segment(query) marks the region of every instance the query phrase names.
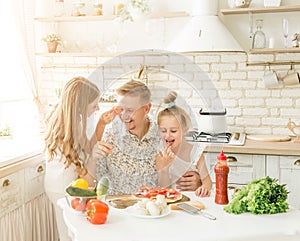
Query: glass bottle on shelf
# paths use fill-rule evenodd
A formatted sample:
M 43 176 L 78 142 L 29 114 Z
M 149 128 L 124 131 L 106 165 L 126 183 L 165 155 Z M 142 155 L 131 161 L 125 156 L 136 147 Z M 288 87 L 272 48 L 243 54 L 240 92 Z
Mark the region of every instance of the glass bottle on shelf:
M 60 17 L 64 15 L 64 0 L 55 0 L 54 12 L 54 16 L 56 17 Z
M 257 19 L 256 22 L 256 32 L 255 32 L 253 37 L 252 48 L 266 48 L 266 37 L 263 31 L 262 32 L 263 20 L 261 19 Z

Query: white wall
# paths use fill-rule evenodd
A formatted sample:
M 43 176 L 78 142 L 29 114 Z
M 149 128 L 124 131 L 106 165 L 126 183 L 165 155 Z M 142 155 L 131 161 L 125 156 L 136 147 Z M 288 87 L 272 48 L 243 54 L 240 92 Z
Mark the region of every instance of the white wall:
M 162 86 L 178 91 L 195 112 L 204 106 L 207 98 L 213 98 L 218 93 L 223 105 L 228 111 L 227 120 L 230 131 L 243 131 L 248 133 L 283 134 L 290 134 L 286 127 L 286 123 L 290 120 L 300 123 L 300 104 L 299 93 L 300 85 L 288 86 L 282 86 L 272 89 L 266 89 L 262 83 L 261 78 L 267 68 L 262 66 L 246 66 L 246 62 L 264 61 L 268 62 L 277 61 L 300 61 L 300 54 L 274 54 L 252 55 L 242 52 L 196 52 L 185 55 L 192 63 L 187 63 L 181 58 L 168 53 L 156 54 L 134 54 L 124 57 L 103 57 L 92 54 L 85 56 L 84 52 L 96 53 L 103 50 L 106 54 L 111 50 L 117 40 L 119 51 L 129 42 L 138 49 L 144 47 L 146 43 L 156 44 L 157 39 L 151 37 L 151 33 L 158 32 L 163 34 L 163 22 L 156 20 L 158 24 L 149 29 L 143 27 L 145 23 L 128 24 L 125 35 L 121 27 L 114 22 L 101 22 L 65 23 L 60 25 L 49 23 L 43 23 L 37 26 L 40 31 L 46 33 L 52 28 L 60 31 L 63 35 L 64 39 L 73 45 L 66 52 L 75 52 L 82 51 L 82 57 L 78 53 L 75 57 L 70 53 L 54 56 L 38 56 L 38 77 L 41 82 L 42 103 L 47 107 L 57 101 L 55 89 L 60 88 L 71 78 L 78 75 L 89 77 L 95 72 L 95 66 L 100 66 L 107 62 L 112 61 L 107 65 L 103 66 L 93 75 L 98 78 L 100 87 L 107 90 L 112 82 L 116 85 L 109 87 L 112 89 L 126 80 L 133 72 L 137 72 L 140 65 L 163 66 L 161 70 L 149 75 L 149 85 L 155 89 L 158 97 L 164 97 L 166 91 L 158 91 Z M 247 32 L 249 27 L 247 14 L 223 17 L 227 25 L 246 48 L 250 46 Z M 295 13 L 258 15 L 265 19 L 266 31 L 267 36 L 274 32 L 276 44 L 281 44 L 281 19 L 283 15 L 290 18 L 292 32 L 296 28 Z M 192 87 L 183 80 L 187 79 L 200 88 L 207 88 L 207 83 L 213 83 L 215 89 L 206 91 L 207 97 L 203 100 Z M 169 6 L 171 10 L 185 10 L 190 11 L 192 5 L 186 3 L 196 3 L 200 0 L 186 1 L 182 7 L 183 0 L 176 0 L 182 4 L 177 6 L 173 0 Z M 279 77 L 284 77 L 290 66 L 277 66 L 272 68 L 278 72 Z M 145 33 L 150 34 L 147 38 L 134 32 L 134 28 L 140 24 L 139 28 Z M 45 51 L 45 46 L 37 39 L 39 44 L 37 52 Z M 127 77 L 116 82 L 113 81 L 123 75 Z M 262 0 L 255 0 L 253 4 L 262 4 Z M 201 69 L 201 75 L 195 70 L 195 66 Z M 113 39 L 114 33 L 122 38 Z M 226 5 L 227 1 L 220 1 L 220 5 Z M 75 46 L 76 40 L 79 45 L 81 49 Z M 103 47 L 103 39 L 108 45 Z M 164 69 L 168 69 L 171 74 L 167 74 Z M 171 73 L 178 72 L 180 76 Z M 295 68 L 299 71 L 300 65 Z M 61 68 L 55 66 L 66 66 Z

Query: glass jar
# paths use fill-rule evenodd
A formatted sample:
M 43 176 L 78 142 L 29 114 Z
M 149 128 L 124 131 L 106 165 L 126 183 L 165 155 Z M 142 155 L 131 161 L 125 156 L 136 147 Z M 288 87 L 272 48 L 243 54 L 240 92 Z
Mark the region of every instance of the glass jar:
M 94 6 L 94 15 L 99 16 L 103 15 L 102 6 L 102 4 L 100 3 L 95 3 Z
M 256 22 L 256 31 L 253 36 L 252 48 L 266 48 L 266 37 L 263 31 L 262 32 L 263 20 L 261 19 L 257 19 Z
M 54 16 L 56 17 L 60 17 L 64 15 L 64 0 L 55 0 L 54 11 Z
M 125 2 L 122 0 L 117 0 L 116 2 L 115 0 L 114 9 L 114 15 L 121 15 L 121 12 L 124 7 L 125 9 Z

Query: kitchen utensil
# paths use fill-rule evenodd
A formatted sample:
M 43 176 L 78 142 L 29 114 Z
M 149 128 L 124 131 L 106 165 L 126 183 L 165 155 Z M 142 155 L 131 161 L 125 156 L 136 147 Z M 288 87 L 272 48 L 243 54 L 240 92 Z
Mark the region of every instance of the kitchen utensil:
M 300 77 L 298 72 L 291 66 L 291 68 L 288 72 L 283 78 L 283 83 L 286 85 L 292 85 L 299 84 L 300 80 Z
M 293 121 L 289 121 L 287 125 L 288 129 L 297 137 L 292 141 L 296 142 L 300 142 L 300 124 L 298 125 L 294 122 Z M 296 130 L 297 128 L 298 132 Z
M 226 121 L 225 117 L 226 113 L 226 108 L 224 111 L 220 112 L 211 112 L 205 111 L 201 108 L 199 112 L 200 116 L 199 123 L 199 130 L 200 132 L 211 133 L 225 133 L 227 129 Z
M 244 133 L 233 133 L 231 137 L 228 144 L 231 145 L 241 146 L 245 144 L 246 134 Z
M 191 205 L 186 203 L 179 203 L 178 205 L 177 203 L 177 207 L 178 207 L 183 210 L 189 213 L 194 214 L 201 214 L 205 217 L 212 220 L 216 220 L 216 217 L 206 212 L 202 211 L 202 210 Z
M 256 22 L 256 31 L 253 36 L 252 48 L 254 49 L 257 48 L 266 48 L 266 38 L 265 34 L 262 30 L 263 23 L 263 19 L 257 19 Z
M 290 141 L 291 139 L 291 137 L 283 135 L 275 135 L 253 134 L 249 134 L 248 136 L 247 134 L 247 139 L 252 140 L 258 141 L 273 142 L 277 142 Z
M 266 88 L 270 88 L 278 86 L 278 78 L 276 72 L 272 70 L 269 70 L 265 72 L 263 78 L 262 76 L 262 80 L 264 84 L 264 85 Z
M 284 39 L 284 47 L 287 48 L 288 46 L 288 38 L 289 28 L 289 24 L 288 20 L 284 18 L 282 21 L 282 28 Z

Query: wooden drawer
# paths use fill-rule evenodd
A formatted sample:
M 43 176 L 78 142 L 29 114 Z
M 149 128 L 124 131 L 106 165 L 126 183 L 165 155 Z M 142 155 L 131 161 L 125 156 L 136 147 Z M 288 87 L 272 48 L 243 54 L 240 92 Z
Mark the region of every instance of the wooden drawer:
M 0 179 L 0 194 L 1 192 L 0 199 L 0 216 L 2 216 L 17 208 L 23 204 L 24 202 L 24 170 L 21 170 L 17 172 L 4 177 Z
M 244 185 L 250 183 L 254 179 L 259 178 L 265 176 L 265 155 L 258 155 L 236 154 L 226 154 L 228 162 L 230 169 L 228 179 L 229 186 L 230 184 L 237 185 Z M 215 182 L 215 178 L 214 167 L 216 165 L 218 153 L 206 153 L 205 156 L 208 169 L 209 169 L 212 181 Z
M 43 158 L 41 158 L 41 161 L 25 169 L 25 181 L 26 179 L 25 188 L 25 202 L 27 202 L 33 199 L 38 196 L 44 192 L 44 186 L 45 166 L 45 162 Z

